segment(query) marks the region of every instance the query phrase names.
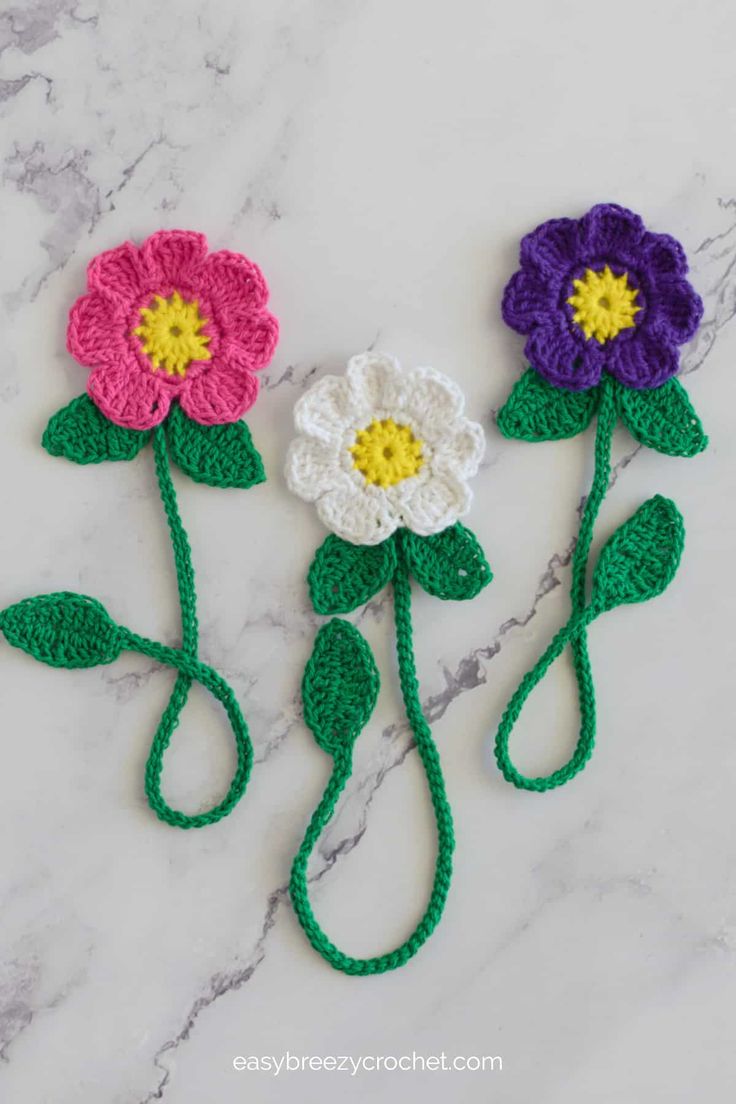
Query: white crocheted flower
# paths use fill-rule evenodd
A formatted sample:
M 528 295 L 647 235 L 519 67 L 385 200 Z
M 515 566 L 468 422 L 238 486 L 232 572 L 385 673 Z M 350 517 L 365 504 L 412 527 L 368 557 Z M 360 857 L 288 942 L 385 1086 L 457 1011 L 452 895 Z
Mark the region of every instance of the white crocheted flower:
M 476 473 L 486 445 L 481 427 L 463 416 L 464 396 L 451 380 L 431 368 L 402 369 L 395 358 L 382 354 L 366 353 L 351 358 L 345 377 L 325 376 L 297 401 L 294 414 L 299 436 L 290 444 L 285 473 L 290 490 L 304 499 L 315 502 L 321 519 L 337 536 L 357 545 L 375 545 L 387 539 L 401 525 L 422 536 L 432 535 L 455 523 L 469 508 L 472 496 L 466 480 Z

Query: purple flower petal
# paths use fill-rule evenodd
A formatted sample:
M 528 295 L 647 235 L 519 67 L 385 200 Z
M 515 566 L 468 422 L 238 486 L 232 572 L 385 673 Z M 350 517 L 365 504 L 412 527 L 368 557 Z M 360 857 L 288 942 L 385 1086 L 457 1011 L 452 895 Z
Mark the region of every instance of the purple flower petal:
M 657 387 L 676 374 L 679 362 L 679 358 L 676 346 L 668 340 L 664 333 L 651 329 L 642 332 L 630 340 L 616 344 L 609 355 L 606 365 L 607 369 L 624 385 L 637 389 L 648 389 Z
M 683 280 L 662 280 L 658 282 L 656 295 L 652 312 L 653 325 L 665 339 L 677 345 L 687 342 L 695 334 L 703 314 L 703 302 L 690 284 Z
M 669 235 L 646 232 L 642 240 L 641 246 L 644 259 L 644 266 L 655 278 L 660 276 L 669 277 L 684 277 L 689 269 L 684 249 L 678 241 Z
M 544 323 L 550 316 L 554 309 L 555 301 L 554 293 L 550 286 L 531 271 L 522 269 L 516 272 L 505 288 L 502 301 L 502 315 L 506 324 L 519 333 L 528 334 L 536 324 Z
M 558 325 L 536 327 L 527 340 L 525 352 L 531 366 L 553 385 L 576 391 L 586 390 L 598 383 L 604 364 L 604 359 L 594 342 L 587 342 L 583 345 L 572 336 L 567 327 Z
M 520 247 L 520 259 L 522 268 L 528 267 L 544 278 L 564 276 L 576 262 L 580 245 L 577 220 L 564 218 L 550 220 L 542 224 L 522 239 Z
M 640 216 L 629 210 L 614 204 L 601 204 L 592 208 L 581 220 L 581 238 L 586 256 L 605 260 L 631 256 L 632 251 L 637 249 L 645 232 L 645 228 Z

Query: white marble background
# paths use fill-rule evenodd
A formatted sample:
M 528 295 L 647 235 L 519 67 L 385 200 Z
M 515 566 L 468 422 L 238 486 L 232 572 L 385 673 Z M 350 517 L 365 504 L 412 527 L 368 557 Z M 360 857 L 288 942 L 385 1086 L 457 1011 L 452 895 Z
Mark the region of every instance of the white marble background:
M 177 479 L 198 573 L 203 656 L 225 673 L 244 700 L 258 754 L 248 794 L 232 817 L 202 832 L 179 833 L 156 822 L 142 798 L 141 777 L 150 736 L 171 689 L 171 675 L 131 655 L 96 672 L 51 671 L 3 644 L 0 666 L 0 1097 L 9 1104 L 116 1104 L 362 1100 L 649 1104 L 726 1100 L 733 1091 L 736 940 L 733 699 L 736 448 L 736 174 L 733 58 L 736 12 L 731 1 L 618 0 L 617 4 L 402 0 L 212 0 L 211 4 L 29 0 L 0 10 L 2 229 L 0 400 L 3 604 L 38 591 L 72 587 L 99 597 L 122 623 L 174 644 L 180 634 L 173 571 L 149 451 L 132 464 L 83 469 L 46 456 L 38 442 L 47 417 L 84 388 L 85 375 L 64 350 L 66 314 L 95 252 L 166 225 L 203 229 L 212 243 L 249 253 L 265 270 L 284 336 L 249 424 L 269 470 L 269 483 L 249 492 L 222 492 Z M 390 976 L 354 980 L 330 970 L 306 945 L 284 893 L 289 863 L 330 768 L 300 720 L 298 685 L 315 629 L 302 578 L 322 533 L 312 510 L 286 493 L 281 473 L 294 402 L 306 383 L 370 344 L 453 374 L 489 437 L 471 519 L 497 576 L 469 605 L 416 598 L 418 662 L 457 818 L 456 882 L 443 923 L 416 960 Z M 677 582 L 657 601 L 609 614 L 590 633 L 600 706 L 599 746 L 590 768 L 569 787 L 543 797 L 516 792 L 501 780 L 488 750 L 501 711 L 520 676 L 567 614 L 571 540 L 591 469 L 592 436 L 538 447 L 502 440 L 492 419 L 522 367 L 521 340 L 503 327 L 497 306 L 522 234 L 547 217 L 580 213 L 599 200 L 621 201 L 685 243 L 707 311 L 701 333 L 685 354 L 688 388 L 713 442 L 705 455 L 685 462 L 638 450 L 623 432 L 615 443 L 619 476 L 602 515 L 597 544 L 650 493 L 674 496 L 688 523 L 687 549 Z M 316 906 L 328 930 L 348 952 L 374 954 L 402 939 L 421 911 L 433 864 L 434 833 L 419 764 L 408 751 L 392 666 L 390 606 L 380 603 L 362 620 L 385 674 L 378 714 L 358 745 L 356 778 L 321 847 Z M 235 1073 L 233 1057 L 285 1053 L 502 1055 L 504 1071 L 492 1074 Z M 208 698 L 194 694 L 168 763 L 168 796 L 190 810 L 220 794 L 232 766 L 227 730 Z M 574 683 L 562 662 L 528 706 L 515 749 L 526 769 L 546 772 L 567 756 L 575 726 Z

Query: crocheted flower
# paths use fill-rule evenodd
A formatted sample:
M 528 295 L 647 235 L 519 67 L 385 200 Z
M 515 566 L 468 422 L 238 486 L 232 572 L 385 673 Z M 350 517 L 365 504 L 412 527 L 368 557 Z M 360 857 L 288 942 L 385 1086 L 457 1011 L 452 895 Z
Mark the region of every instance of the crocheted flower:
M 354 544 L 377 545 L 403 526 L 422 536 L 436 534 L 453 524 L 468 510 L 472 496 L 466 480 L 476 473 L 485 448 L 482 428 L 463 416 L 464 398 L 454 383 L 429 367 L 403 370 L 393 357 L 365 352 L 350 359 L 345 377 L 327 376 L 319 380 L 295 405 L 295 422 L 300 434 L 291 444 L 285 472 L 290 489 L 305 500 L 316 502 L 320 518 L 336 535 Z
M 278 339 L 278 322 L 265 308 L 269 290 L 258 267 L 242 255 L 227 251 L 208 253 L 206 237 L 199 233 L 175 230 L 156 232 L 139 247 L 127 242 L 94 258 L 88 268 L 88 293 L 77 300 L 70 313 L 67 337 L 68 349 L 80 363 L 92 369 L 88 382 L 88 394 L 103 414 L 117 425 L 138 430 L 148 430 L 165 420 L 174 399 L 191 419 L 206 426 L 236 422 L 255 401 L 259 384 L 254 372 L 269 363 Z
M 678 371 L 678 347 L 692 337 L 702 317 L 703 303 L 686 278 L 688 267 L 682 246 L 672 237 L 647 231 L 639 215 L 617 205 L 603 204 L 593 207 L 581 220 L 556 219 L 545 222 L 522 240 L 520 252 L 521 267 L 506 286 L 502 305 L 503 317 L 509 326 L 528 337 L 525 351 L 530 363 L 550 384 L 578 392 L 596 386 L 604 369 L 629 388 L 657 388 Z

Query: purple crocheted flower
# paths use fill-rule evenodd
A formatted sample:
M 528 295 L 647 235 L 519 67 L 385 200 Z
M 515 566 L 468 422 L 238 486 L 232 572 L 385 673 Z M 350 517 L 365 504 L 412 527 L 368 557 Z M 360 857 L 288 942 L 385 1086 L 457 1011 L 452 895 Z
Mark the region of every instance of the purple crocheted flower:
M 532 366 L 553 385 L 580 392 L 596 385 L 605 369 L 625 385 L 637 389 L 656 388 L 678 372 L 678 347 L 693 337 L 703 313 L 703 303 L 686 278 L 688 267 L 682 246 L 671 236 L 649 232 L 638 215 L 615 204 L 596 205 L 580 220 L 566 218 L 547 221 L 523 238 L 520 249 L 521 268 L 510 280 L 503 295 L 502 312 L 507 325 L 529 337 L 524 350 Z

